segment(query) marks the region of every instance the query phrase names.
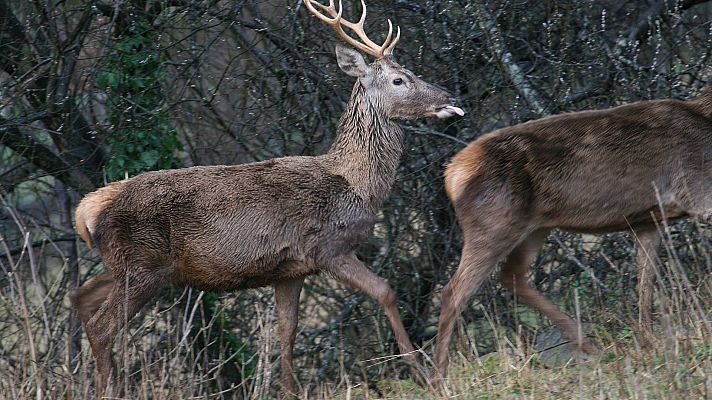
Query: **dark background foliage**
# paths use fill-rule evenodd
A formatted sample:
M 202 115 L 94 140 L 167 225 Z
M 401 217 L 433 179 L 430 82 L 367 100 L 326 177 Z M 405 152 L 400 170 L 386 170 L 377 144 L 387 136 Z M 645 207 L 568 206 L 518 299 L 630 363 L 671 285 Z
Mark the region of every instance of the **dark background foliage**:
M 70 215 L 81 196 L 109 182 L 149 170 L 197 165 L 241 163 L 288 155 L 317 155 L 327 151 L 354 81 L 336 68 L 333 32 L 306 11 L 301 1 L 209 0 L 93 0 L 39 1 L 0 0 L 0 240 L 0 292 L 0 309 L 16 310 L 17 289 L 28 284 L 39 299 L 30 322 L 67 343 L 41 347 L 41 356 L 75 367 L 92 362 L 81 349 L 77 319 L 67 313 L 66 292 L 101 269 L 99 256 L 76 241 Z M 379 1 L 369 1 L 367 31 L 377 38 L 384 37 L 387 17 L 402 28 L 402 38 L 394 54 L 399 63 L 455 94 L 467 115 L 452 122 L 422 121 L 406 124 L 406 149 L 392 193 L 379 216 L 375 231 L 360 256 L 396 289 L 406 326 L 414 341 L 428 350 L 435 331 L 440 289 L 457 265 L 460 247 L 459 231 L 442 188 L 443 166 L 453 154 L 484 132 L 552 114 L 609 107 L 632 101 L 660 98 L 688 98 L 698 93 L 711 75 L 712 3 L 700 0 L 590 1 Z M 365 370 L 351 363 L 396 352 L 384 315 L 366 297 L 335 285 L 323 276 L 307 279 L 296 358 L 304 386 L 332 380 L 344 369 L 366 376 L 394 376 L 396 367 L 387 363 Z M 628 327 L 636 314 L 632 238 L 626 234 L 586 237 L 559 232 L 551 236 L 533 269 L 533 281 L 550 297 L 571 311 L 575 291 L 581 298 L 585 317 L 617 330 Z M 157 308 L 178 318 L 190 314 L 188 334 L 199 365 L 213 377 L 203 385 L 217 390 L 256 373 L 264 340 L 263 324 L 271 314 L 271 289 L 217 296 L 174 289 L 162 296 Z M 497 284 L 487 284 L 464 316 L 464 327 L 476 326 L 489 315 L 528 341 L 547 322 L 534 317 L 522 325 L 509 297 Z M 694 221 L 675 225 L 671 231 L 684 265 L 699 265 L 698 276 L 710 273 L 703 260 L 708 239 Z M 16 365 L 16 332 L 12 320 L 0 330 L 0 364 Z M 345 0 L 346 15 L 355 21 L 360 10 L 359 2 Z M 170 330 L 156 326 L 141 335 L 171 336 Z M 476 344 L 482 352 L 493 347 L 482 336 Z M 614 319 L 604 316 L 612 307 L 621 312 Z

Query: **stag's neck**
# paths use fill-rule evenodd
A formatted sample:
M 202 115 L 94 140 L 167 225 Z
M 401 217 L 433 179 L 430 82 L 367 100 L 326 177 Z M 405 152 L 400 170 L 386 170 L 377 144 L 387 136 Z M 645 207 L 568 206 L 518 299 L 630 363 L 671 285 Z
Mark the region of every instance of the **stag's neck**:
M 367 96 L 362 86 L 357 82 L 353 90 L 351 99 L 339 123 L 336 139 L 327 156 L 333 163 L 334 172 L 344 177 L 355 191 L 375 213 L 389 193 L 394 181 L 397 166 L 403 151 L 403 130 L 398 124 L 386 117 L 380 102 Z

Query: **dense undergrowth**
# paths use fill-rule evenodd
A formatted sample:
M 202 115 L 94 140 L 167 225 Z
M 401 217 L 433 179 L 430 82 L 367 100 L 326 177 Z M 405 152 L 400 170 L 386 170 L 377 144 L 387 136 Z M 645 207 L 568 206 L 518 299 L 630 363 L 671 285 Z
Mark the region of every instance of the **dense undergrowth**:
M 365 322 L 356 320 L 335 321 L 338 345 L 332 349 L 336 361 L 328 372 L 308 365 L 309 354 L 296 353 L 303 397 L 319 399 L 350 399 L 365 398 L 422 399 L 446 397 L 469 399 L 548 398 L 655 399 L 708 398 L 712 392 L 712 337 L 709 330 L 712 323 L 712 283 L 705 232 L 698 224 L 690 222 L 668 228 L 658 270 L 655 332 L 650 338 L 637 331 L 634 289 L 618 282 L 634 272 L 626 270 L 604 282 L 588 279 L 569 285 L 574 288 L 568 295 L 553 299 L 591 328 L 588 335 L 601 353 L 588 357 L 564 350 L 564 358 L 552 364 L 547 353 L 568 344 L 541 345 L 539 339 L 552 328 L 536 313 L 511 301 L 507 308 L 492 312 L 481 295 L 471 304 L 470 312 L 482 311 L 482 319 L 462 320 L 451 354 L 453 359 L 444 395 L 433 392 L 432 370 L 433 338 L 421 342 L 421 373 L 425 380 L 413 379 L 394 352 L 390 339 L 376 332 L 373 338 L 357 341 L 352 336 L 351 325 Z M 270 289 L 215 296 L 184 289 L 173 288 L 131 324 L 128 333 L 116 342 L 118 364 L 124 377 L 125 398 L 138 399 L 243 398 L 266 399 L 278 396 L 279 376 L 278 342 Z M 90 399 L 95 392 L 94 362 L 85 339 L 77 359 L 66 359 L 68 304 L 61 296 L 63 274 L 61 270 L 41 291 L 21 276 L 9 274 L 0 291 L 0 356 L 0 398 L 27 399 Z M 559 233 L 563 242 L 549 241 L 534 270 L 564 261 L 556 254 L 579 258 L 607 252 L 607 237 L 584 237 Z M 311 279 L 309 295 L 302 298 L 302 322 L 297 341 L 325 327 L 318 320 L 319 289 L 330 281 L 319 277 Z M 252 319 L 247 330 L 224 329 L 227 316 Z M 29 251 L 1 261 L 4 269 L 11 270 L 9 263 L 32 257 Z M 362 347 L 355 364 L 346 366 L 347 352 Z M 628 270 L 628 260 L 609 259 Z M 553 247 L 552 242 L 566 245 L 572 253 Z M 515 325 L 505 323 L 504 318 L 515 318 Z M 369 318 L 384 318 L 376 312 Z

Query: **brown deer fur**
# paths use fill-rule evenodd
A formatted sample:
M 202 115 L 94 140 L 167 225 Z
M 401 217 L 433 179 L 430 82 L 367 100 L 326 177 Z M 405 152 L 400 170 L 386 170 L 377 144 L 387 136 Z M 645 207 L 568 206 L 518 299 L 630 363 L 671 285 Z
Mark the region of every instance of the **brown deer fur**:
M 82 206 L 75 213 L 76 227 L 79 235 L 86 243 L 89 248 L 93 248 L 92 236 L 94 232 L 96 224 L 96 218 L 100 211 L 112 202 L 121 187 L 121 182 L 114 182 L 105 187 L 88 194 L 82 200 Z
M 692 101 L 667 100 L 643 101 L 605 110 L 577 112 L 535 120 L 492 132 L 475 140 L 453 158 L 445 173 L 445 188 L 454 207 L 464 240 L 459 267 L 443 291 L 437 342 L 436 367 L 443 377 L 448 364 L 448 349 L 456 319 L 462 309 L 499 262 L 503 261 L 500 280 L 503 286 L 515 292 L 519 300 L 549 317 L 566 338 L 578 344 L 583 351 L 592 352 L 593 348 L 578 333 L 577 324 L 527 283 L 527 271 L 549 231 L 554 228 L 578 232 L 598 233 L 633 229 L 640 242 L 638 252 L 641 327 L 649 329 L 651 324 L 652 295 L 655 273 L 652 257 L 659 242 L 654 222 L 664 216 L 672 219 L 690 215 L 708 219 L 712 210 L 712 103 L 712 88 L 708 87 L 703 95 Z
M 216 292 L 274 285 L 282 352 L 282 377 L 284 390 L 297 394 L 291 359 L 296 330 L 298 302 L 303 280 L 308 275 L 323 272 L 352 287 L 363 291 L 383 306 L 391 323 L 401 352 L 407 354 L 414 351 L 397 312 L 395 293 L 388 284 L 369 270 L 355 255 L 355 249 L 369 236 L 378 209 L 390 190 L 403 148 L 403 132 L 395 120 L 437 116 L 442 118 L 463 112 L 453 105 L 449 94 L 421 80 L 387 56 L 367 65 L 356 51 L 337 46 L 337 57 L 340 67 L 350 75 L 358 77 L 349 103 L 340 121 L 335 142 L 327 155 L 288 157 L 243 165 L 195 167 L 146 173 L 111 185 L 86 196 L 76 211 L 77 230 L 89 244 L 93 240 L 100 251 L 107 273 L 76 290 L 71 298 L 82 320 L 103 380 L 107 381 L 116 370 L 111 355 L 112 344 L 125 319 L 129 319 L 166 285 L 173 283 Z

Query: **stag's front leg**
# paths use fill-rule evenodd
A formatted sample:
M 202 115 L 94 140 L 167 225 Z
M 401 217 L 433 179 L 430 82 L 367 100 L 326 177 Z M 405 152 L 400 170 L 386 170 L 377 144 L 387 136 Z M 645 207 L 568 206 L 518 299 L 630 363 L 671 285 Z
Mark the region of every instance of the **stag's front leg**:
M 284 281 L 274 285 L 275 291 L 275 298 L 278 322 L 278 331 L 281 347 L 281 362 L 283 389 L 288 397 L 298 397 L 297 385 L 293 369 L 293 363 L 292 359 L 297 327 L 298 315 L 299 298 L 303 285 L 304 277 L 292 280 Z
M 399 347 L 404 359 L 415 362 L 416 358 L 414 348 L 406 332 L 398 311 L 396 301 L 396 295 L 393 289 L 381 278 L 371 271 L 352 253 L 348 255 L 340 257 L 332 261 L 327 269 L 337 280 L 361 291 L 380 303 L 384 309 L 389 319 Z

